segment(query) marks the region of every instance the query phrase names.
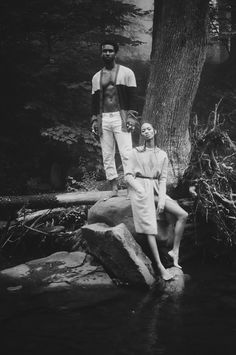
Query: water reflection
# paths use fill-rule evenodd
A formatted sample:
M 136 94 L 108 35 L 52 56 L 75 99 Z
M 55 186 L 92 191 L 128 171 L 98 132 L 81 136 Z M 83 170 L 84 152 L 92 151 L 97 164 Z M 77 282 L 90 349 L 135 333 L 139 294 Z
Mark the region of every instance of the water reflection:
M 163 293 L 155 289 L 149 292 L 137 290 L 108 289 L 88 290 L 77 290 L 37 295 L 20 295 L 13 294 L 7 297 L 0 295 L 1 347 L 3 355 L 20 353 L 25 354 L 38 354 L 61 353 L 88 355 L 96 354 L 113 355 L 153 355 L 162 354 L 169 355 L 198 354 L 231 355 L 235 354 L 236 316 L 236 287 L 235 274 L 228 272 L 222 272 L 214 268 L 207 273 L 193 275 L 191 280 L 187 283 L 183 293 L 176 295 L 172 293 Z
M 159 293 L 158 289 L 154 289 L 142 298 L 139 301 L 136 309 L 132 311 L 133 317 L 131 318 L 127 327 L 129 331 L 125 340 L 116 354 L 145 354 L 149 355 L 156 354 L 169 354 L 168 349 L 168 343 L 172 342 L 181 342 L 181 337 L 176 338 L 175 335 L 182 326 L 181 307 L 180 308 L 181 300 L 181 294 L 176 295 L 164 293 L 163 295 Z

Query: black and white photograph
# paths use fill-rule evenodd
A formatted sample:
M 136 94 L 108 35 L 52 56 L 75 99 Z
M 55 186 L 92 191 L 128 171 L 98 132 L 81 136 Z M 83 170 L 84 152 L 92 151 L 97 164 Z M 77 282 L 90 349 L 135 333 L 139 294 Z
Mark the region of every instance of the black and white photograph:
M 229 0 L 2 0 L 0 6 L 0 73 L 1 99 L 0 162 L 0 351 L 2 355 L 62 355 L 236 355 L 236 1 Z

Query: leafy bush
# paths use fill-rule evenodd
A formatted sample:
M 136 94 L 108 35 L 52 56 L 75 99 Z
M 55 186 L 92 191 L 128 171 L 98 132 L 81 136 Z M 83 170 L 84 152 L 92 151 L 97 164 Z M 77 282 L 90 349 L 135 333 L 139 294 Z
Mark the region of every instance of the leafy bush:
M 86 172 L 92 172 L 97 179 L 98 179 L 104 176 L 103 171 L 103 167 L 101 151 L 100 143 L 96 140 L 90 131 L 86 128 L 75 126 L 71 127 L 61 124 L 61 125 L 43 130 L 41 133 L 43 137 L 52 142 L 56 142 L 59 144 L 63 144 L 69 147 L 69 154 L 71 154 L 72 160 L 72 164 L 78 165 L 80 170 L 83 177 Z

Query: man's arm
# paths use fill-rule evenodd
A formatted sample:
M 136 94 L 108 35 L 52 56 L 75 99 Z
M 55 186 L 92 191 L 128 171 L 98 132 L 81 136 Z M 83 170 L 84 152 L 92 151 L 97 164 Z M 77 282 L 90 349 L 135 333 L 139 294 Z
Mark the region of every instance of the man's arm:
M 127 126 L 127 130 L 132 132 L 136 129 L 134 128 L 139 125 L 138 115 L 137 108 L 137 87 L 136 80 L 134 72 L 130 69 L 129 68 L 127 84 L 128 83 L 127 87 L 128 99 Z
M 128 108 L 130 111 L 134 111 L 137 112 L 137 87 L 136 80 L 134 72 L 130 69 L 129 68 L 129 72 L 127 74 L 128 78 L 127 82 L 128 102 Z
M 92 113 L 91 120 L 91 125 L 92 133 L 97 134 L 98 134 L 98 128 L 97 115 L 99 112 L 99 91 L 97 85 L 97 81 L 96 74 L 92 79 L 92 83 L 91 102 L 91 109 Z

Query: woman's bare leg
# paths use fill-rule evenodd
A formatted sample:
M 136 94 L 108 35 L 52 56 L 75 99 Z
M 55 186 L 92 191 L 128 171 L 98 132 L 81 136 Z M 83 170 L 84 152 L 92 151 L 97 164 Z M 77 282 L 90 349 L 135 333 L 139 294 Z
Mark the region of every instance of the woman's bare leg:
M 172 275 L 166 270 L 161 262 L 158 249 L 155 235 L 147 235 L 149 245 L 152 252 L 155 260 L 157 264 L 157 266 L 161 274 L 162 278 L 166 281 L 167 281 L 173 278 L 173 275 Z
M 176 218 L 176 222 L 174 230 L 174 235 L 173 248 L 168 253 L 171 257 L 173 259 L 173 263 L 175 267 L 181 268 L 181 267 L 178 262 L 179 260 L 179 250 L 180 244 L 188 216 L 188 214 L 184 209 L 180 207 L 176 201 L 172 200 L 166 199 L 165 206 L 165 210 L 169 212 L 175 216 Z

